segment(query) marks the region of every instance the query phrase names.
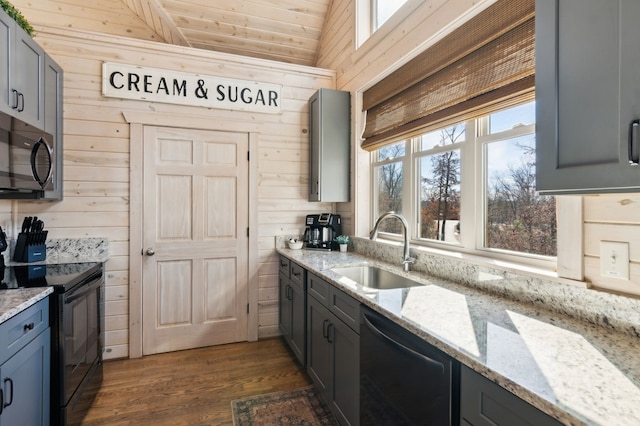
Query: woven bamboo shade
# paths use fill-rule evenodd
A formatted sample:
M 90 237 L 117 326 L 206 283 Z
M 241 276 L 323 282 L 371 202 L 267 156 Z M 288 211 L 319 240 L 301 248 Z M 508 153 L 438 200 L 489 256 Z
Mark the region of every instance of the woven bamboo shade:
M 535 0 L 516 1 L 499 0 L 414 59 L 368 90 L 363 95 L 363 105 L 367 113 L 362 149 L 373 150 L 404 137 L 409 137 L 430 128 L 476 117 L 518 102 L 534 98 L 535 52 Z

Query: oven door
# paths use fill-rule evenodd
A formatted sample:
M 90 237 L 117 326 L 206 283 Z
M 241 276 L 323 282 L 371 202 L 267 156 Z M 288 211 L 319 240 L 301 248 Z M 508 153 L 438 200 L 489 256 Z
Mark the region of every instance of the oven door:
M 84 285 L 78 286 L 68 292 L 64 296 L 62 327 L 64 342 L 64 378 L 65 406 L 70 401 L 95 363 L 99 362 L 102 346 L 100 332 L 101 326 L 99 319 L 102 286 L 102 276 L 98 279 L 91 281 Z

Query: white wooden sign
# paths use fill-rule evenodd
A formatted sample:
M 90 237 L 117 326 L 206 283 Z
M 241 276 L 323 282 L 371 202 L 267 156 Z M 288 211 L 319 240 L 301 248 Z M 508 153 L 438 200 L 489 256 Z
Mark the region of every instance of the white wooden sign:
M 275 84 L 218 77 L 122 64 L 103 62 L 102 89 L 103 96 L 139 100 L 205 107 L 210 108 L 246 111 L 275 114 L 281 114 L 282 85 Z

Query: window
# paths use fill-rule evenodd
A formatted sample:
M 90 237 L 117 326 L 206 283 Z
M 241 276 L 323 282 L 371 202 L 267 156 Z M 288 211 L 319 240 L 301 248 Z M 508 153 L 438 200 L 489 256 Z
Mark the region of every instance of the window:
M 376 196 L 377 203 L 376 218 L 386 211 L 394 211 L 402 214 L 403 210 L 403 164 L 405 157 L 405 141 L 384 147 L 375 152 L 376 157 L 374 170 L 376 186 L 378 189 Z M 378 231 L 382 232 L 398 233 L 402 232 L 399 222 L 387 220 L 381 223 Z
M 498 111 L 476 119 L 440 128 L 373 151 L 374 199 L 373 220 L 386 210 L 400 211 L 413 226 L 413 243 L 443 246 L 462 251 L 476 252 L 480 251 L 493 256 L 522 256 L 547 262 L 556 252 L 556 213 L 554 197 L 538 195 L 535 191 L 535 103 L 530 102 Z M 390 236 L 401 233 L 393 221 L 386 221 L 388 228 L 384 229 Z
M 356 44 L 358 48 L 361 46 L 400 9 L 408 0 L 356 0 Z M 404 15 L 398 17 L 395 22 L 400 22 L 402 18 L 408 16 L 412 10 L 406 10 L 402 12 Z M 390 27 L 384 31 L 391 30 Z
M 371 16 L 372 22 L 371 24 L 372 32 L 376 31 L 379 28 L 408 0 L 371 0 Z

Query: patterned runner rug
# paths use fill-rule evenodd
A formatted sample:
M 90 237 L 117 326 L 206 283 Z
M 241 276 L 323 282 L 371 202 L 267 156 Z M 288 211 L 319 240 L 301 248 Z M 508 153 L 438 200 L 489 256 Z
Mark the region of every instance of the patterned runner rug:
M 234 426 L 265 425 L 329 425 L 333 426 L 339 424 L 322 399 L 316 392 L 313 385 L 299 389 L 265 394 L 232 401 L 233 422 Z

